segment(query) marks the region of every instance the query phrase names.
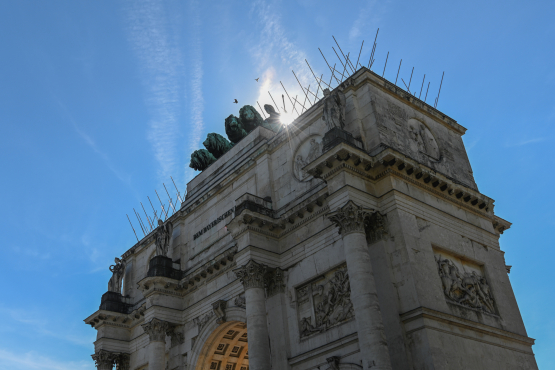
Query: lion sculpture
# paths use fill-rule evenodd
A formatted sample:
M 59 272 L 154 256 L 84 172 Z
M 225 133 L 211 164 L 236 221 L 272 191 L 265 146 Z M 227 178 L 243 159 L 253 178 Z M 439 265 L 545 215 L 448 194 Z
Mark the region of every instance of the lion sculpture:
M 253 106 L 249 105 L 244 105 L 240 110 L 240 119 L 247 133 L 250 132 L 263 123 L 262 117 L 259 113 Z
M 233 147 L 233 144 L 229 142 L 226 138 L 216 133 L 208 133 L 206 140 L 202 143 L 206 148 L 216 159 L 220 157 Z
M 206 149 L 200 149 L 194 151 L 191 155 L 191 160 L 189 166 L 190 167 L 198 171 L 203 171 L 209 166 L 216 161 L 216 157 Z
M 225 127 L 226 133 L 230 141 L 235 144 L 248 134 L 243 125 L 240 118 L 233 116 L 235 115 L 231 115 L 225 119 Z

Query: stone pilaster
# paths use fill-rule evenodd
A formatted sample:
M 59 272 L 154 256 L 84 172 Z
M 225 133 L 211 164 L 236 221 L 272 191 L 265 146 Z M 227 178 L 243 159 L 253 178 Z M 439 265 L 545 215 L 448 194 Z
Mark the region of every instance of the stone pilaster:
M 150 340 L 149 347 L 149 365 L 148 370 L 165 370 L 165 343 L 166 333 L 171 327 L 170 323 L 154 318 L 150 322 L 142 325 L 143 329 L 148 335 Z
M 267 270 L 267 266 L 257 263 L 251 259 L 246 265 L 234 270 L 235 273 L 242 283 L 245 289 L 246 310 L 247 322 L 247 334 L 249 346 L 249 367 L 258 370 L 271 370 L 271 361 L 270 350 L 268 340 L 269 334 L 266 317 L 265 296 L 265 275 Z
M 351 290 L 351 298 L 355 314 L 360 349 L 364 370 L 392 370 L 383 324 L 383 319 L 381 314 L 365 231 L 365 223 L 372 216 L 373 211 L 359 206 L 350 201 L 334 212 L 328 214 L 328 218 L 338 227 L 343 239 Z
M 94 361 L 96 366 L 98 370 L 112 370 L 116 360 L 118 354 L 111 352 L 103 350 L 100 350 L 100 351 L 92 355 L 91 356 Z
M 271 270 L 267 273 L 266 280 L 266 284 L 267 294 L 268 298 L 276 294 L 285 292 L 285 285 L 283 281 L 283 276 L 284 272 L 280 268 L 276 268 Z

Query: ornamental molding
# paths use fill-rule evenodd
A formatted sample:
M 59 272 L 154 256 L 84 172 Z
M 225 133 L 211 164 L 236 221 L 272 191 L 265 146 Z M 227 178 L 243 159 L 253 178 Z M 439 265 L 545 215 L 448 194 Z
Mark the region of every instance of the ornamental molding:
M 266 265 L 260 264 L 254 261 L 255 260 L 250 260 L 248 263 L 238 268 L 233 270 L 237 277 L 241 282 L 246 290 L 253 288 L 265 288 L 265 275 L 268 267 Z
M 394 149 L 384 146 L 378 148 L 379 152 L 373 155 L 344 143 L 340 143 L 306 166 L 306 171 L 315 177 L 319 177 L 326 181 L 341 171 L 346 171 L 371 181 L 377 181 L 385 176 L 393 175 L 466 209 L 483 217 L 491 218 L 494 223 L 493 214 L 494 200 L 469 187 L 463 183 L 455 180 L 432 169 L 408 157 Z
M 339 228 L 339 233 L 343 235 L 347 235 L 351 233 L 365 233 L 365 225 L 369 217 L 374 213 L 374 209 L 368 209 L 357 205 L 350 199 L 344 206 L 340 207 L 335 211 L 328 214 L 327 218 Z
M 154 342 L 157 341 L 161 342 L 165 342 L 166 332 L 173 326 L 169 322 L 157 319 L 158 318 L 153 318 L 150 322 L 141 325 L 144 331 L 149 337 L 150 342 Z
M 103 310 L 99 310 L 84 320 L 86 324 L 88 324 L 97 329 L 104 325 L 109 326 L 126 329 L 130 329 L 143 321 L 144 321 L 144 314 L 146 310 L 146 303 L 143 303 L 142 305 L 132 311 L 131 313 L 127 314 Z

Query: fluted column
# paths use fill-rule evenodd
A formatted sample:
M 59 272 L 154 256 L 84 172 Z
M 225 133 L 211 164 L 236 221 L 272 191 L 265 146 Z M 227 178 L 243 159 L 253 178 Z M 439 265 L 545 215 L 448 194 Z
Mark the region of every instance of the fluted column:
M 351 300 L 353 305 L 357 327 L 360 351 L 362 358 L 364 370 L 392 370 L 391 365 L 376 288 L 365 232 L 364 224 L 372 214 L 372 210 L 362 208 L 350 200 L 342 207 L 327 216 L 331 221 L 339 227 L 339 231 L 342 236 L 345 252 L 351 290 Z
M 149 361 L 149 370 L 165 370 L 165 341 L 166 333 L 171 326 L 168 322 L 153 318 L 150 322 L 142 325 L 143 329 L 149 336 L 150 343 L 149 344 L 149 351 L 148 355 Z
M 104 350 L 100 350 L 100 351 L 91 356 L 95 362 L 95 364 L 98 370 L 112 370 L 118 354 Z
M 252 260 L 245 265 L 233 271 L 243 284 L 245 291 L 247 326 L 247 331 L 249 358 L 249 367 L 254 370 L 271 370 L 271 361 L 269 343 L 269 335 L 266 318 L 265 295 L 265 277 L 267 266 L 258 263 Z

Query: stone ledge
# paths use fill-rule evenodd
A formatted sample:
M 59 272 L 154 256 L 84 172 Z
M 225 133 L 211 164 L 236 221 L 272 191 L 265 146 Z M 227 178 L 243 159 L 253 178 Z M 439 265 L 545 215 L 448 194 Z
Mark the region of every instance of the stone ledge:
M 400 315 L 401 320 L 405 326 L 407 335 L 422 329 L 428 329 L 440 331 L 452 335 L 458 335 L 470 339 L 514 350 L 518 350 L 512 347 L 508 347 L 498 342 L 499 340 L 512 342 L 526 347 L 531 349 L 528 351 L 519 350 L 523 353 L 532 354 L 531 346 L 535 343 L 535 339 L 473 321 L 461 318 L 450 314 L 423 307 L 420 307 Z M 444 330 L 433 322 L 457 326 L 462 329 L 465 329 L 477 334 L 476 337 Z M 489 341 L 483 338 L 484 335 L 490 336 Z

